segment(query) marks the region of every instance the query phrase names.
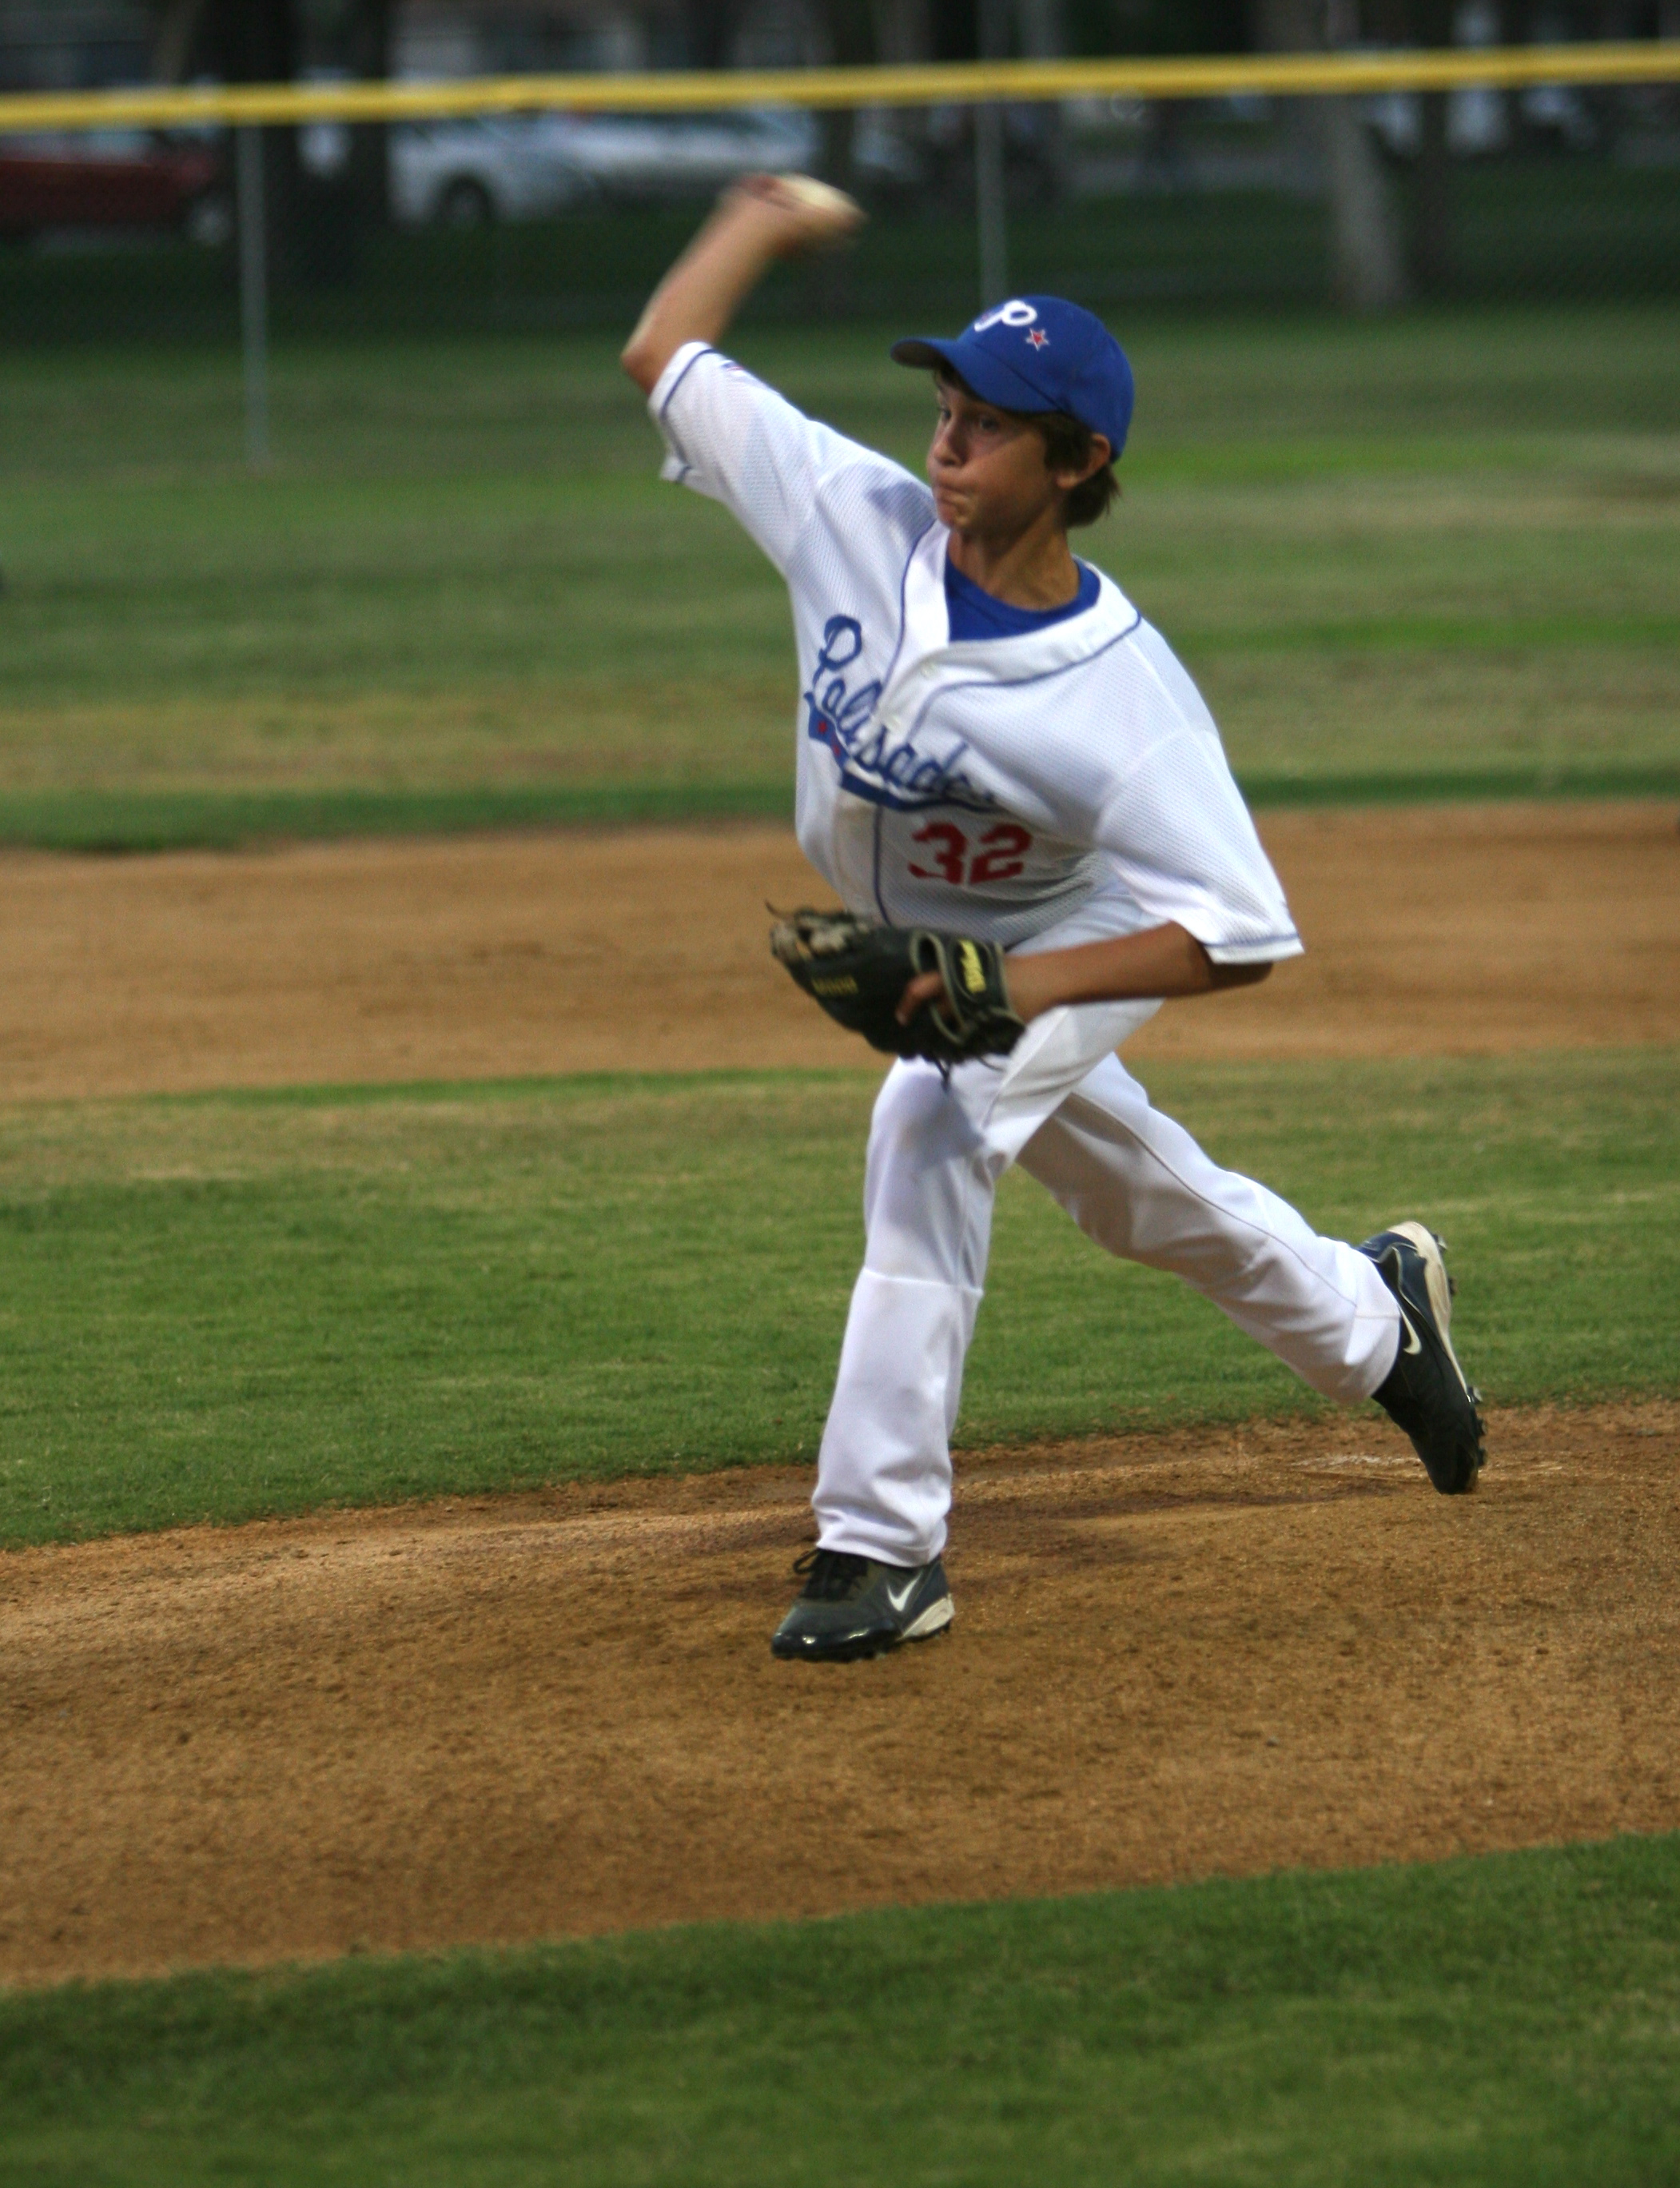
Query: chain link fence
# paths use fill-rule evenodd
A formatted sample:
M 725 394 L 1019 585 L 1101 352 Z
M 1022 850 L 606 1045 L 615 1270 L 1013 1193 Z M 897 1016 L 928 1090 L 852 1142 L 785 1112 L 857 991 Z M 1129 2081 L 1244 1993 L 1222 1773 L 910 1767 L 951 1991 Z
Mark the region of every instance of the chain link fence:
M 825 170 L 859 191 L 874 216 L 860 246 L 840 261 L 784 272 L 753 307 L 781 321 L 962 318 L 990 286 L 1054 289 L 1106 311 L 1448 302 L 1629 301 L 1680 296 L 1680 84 L 1573 82 L 1377 91 L 1356 99 L 1279 96 L 1258 82 L 1202 98 L 1091 93 L 1044 100 L 820 110 L 792 105 L 681 114 L 461 111 L 372 126 L 383 183 L 370 205 L 363 125 L 321 116 L 253 136 L 243 170 L 227 127 L 83 128 L 0 133 L 0 341 L 7 345 L 228 342 L 240 330 L 241 172 L 247 257 L 255 240 L 249 200 L 260 185 L 264 312 L 277 341 L 615 329 L 625 325 L 727 175 L 760 167 Z

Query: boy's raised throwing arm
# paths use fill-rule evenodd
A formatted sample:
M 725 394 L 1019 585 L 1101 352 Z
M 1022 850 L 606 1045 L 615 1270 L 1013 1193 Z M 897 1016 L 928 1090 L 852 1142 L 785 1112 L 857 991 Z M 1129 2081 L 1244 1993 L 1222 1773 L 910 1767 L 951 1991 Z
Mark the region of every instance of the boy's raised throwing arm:
M 623 353 L 626 371 L 645 392 L 668 451 L 662 477 L 725 506 L 784 578 L 811 513 L 821 477 L 858 460 L 883 463 L 801 412 L 722 354 L 714 344 L 744 299 L 775 257 L 840 241 L 863 217 L 848 199 L 809 178 L 762 176 L 733 187 L 658 287 Z
M 844 240 L 865 218 L 861 209 L 843 194 L 803 177 L 747 177 L 724 194 L 713 214 L 656 290 L 621 356 L 624 370 L 645 393 L 651 393 L 676 351 L 690 341 L 715 342 L 725 331 L 738 308 L 777 258 L 832 245 Z

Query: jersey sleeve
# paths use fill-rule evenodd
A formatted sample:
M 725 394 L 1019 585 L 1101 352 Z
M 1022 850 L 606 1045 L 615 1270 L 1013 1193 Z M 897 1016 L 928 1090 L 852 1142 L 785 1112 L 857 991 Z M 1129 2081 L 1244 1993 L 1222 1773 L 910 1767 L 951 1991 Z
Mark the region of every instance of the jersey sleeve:
M 718 500 L 730 510 L 780 572 L 785 574 L 824 478 L 852 465 L 888 468 L 885 460 L 814 420 L 720 352 L 698 342 L 685 345 L 673 357 L 649 397 L 649 409 L 668 446 L 661 476 Z
M 1114 769 L 1098 768 L 1082 784 L 1090 800 L 1083 817 L 1091 839 L 1153 923 L 1175 922 L 1186 928 L 1218 963 L 1257 963 L 1285 959 L 1304 950 L 1283 891 L 1231 771 L 1216 726 L 1192 680 L 1159 634 L 1142 623 L 1125 642 L 1126 664 L 1109 700 L 1127 733 L 1115 742 L 1128 758 Z
M 1163 736 L 1113 787 L 1096 817 L 1095 838 L 1125 888 L 1155 924 L 1175 922 L 1190 932 L 1215 963 L 1239 964 L 1271 961 L 1301 954 L 1303 947 L 1282 888 L 1216 742 L 1187 730 Z

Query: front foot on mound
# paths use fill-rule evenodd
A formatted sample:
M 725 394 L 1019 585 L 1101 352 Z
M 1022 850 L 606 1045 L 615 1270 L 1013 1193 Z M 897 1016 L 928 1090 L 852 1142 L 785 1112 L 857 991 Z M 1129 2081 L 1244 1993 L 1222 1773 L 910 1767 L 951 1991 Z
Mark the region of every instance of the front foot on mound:
M 1450 1341 L 1451 1290 L 1440 1240 L 1422 1223 L 1407 1221 L 1377 1234 L 1358 1248 L 1373 1260 L 1401 1308 L 1401 1345 L 1395 1367 L 1373 1396 L 1412 1441 L 1435 1489 L 1445 1495 L 1474 1492 L 1483 1463 L 1483 1425 L 1476 1410 L 1478 1394 L 1464 1377 Z
M 940 1559 L 912 1569 L 890 1565 L 852 1554 L 818 1548 L 797 1559 L 794 1569 L 806 1583 L 772 1638 L 772 1652 L 777 1658 L 839 1661 L 877 1656 L 906 1642 L 927 1638 L 950 1625 L 954 1608 Z

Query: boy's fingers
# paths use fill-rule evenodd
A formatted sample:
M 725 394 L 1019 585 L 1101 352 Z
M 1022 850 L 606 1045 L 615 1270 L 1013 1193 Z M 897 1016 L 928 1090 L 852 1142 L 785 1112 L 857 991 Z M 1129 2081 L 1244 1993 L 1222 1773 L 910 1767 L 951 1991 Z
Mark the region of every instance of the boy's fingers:
M 944 982 L 937 971 L 917 976 L 906 986 L 895 1014 L 899 1024 L 907 1024 L 915 1012 L 925 1004 L 944 995 Z

